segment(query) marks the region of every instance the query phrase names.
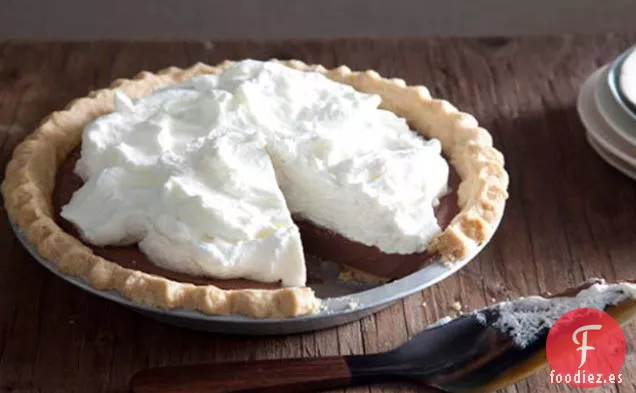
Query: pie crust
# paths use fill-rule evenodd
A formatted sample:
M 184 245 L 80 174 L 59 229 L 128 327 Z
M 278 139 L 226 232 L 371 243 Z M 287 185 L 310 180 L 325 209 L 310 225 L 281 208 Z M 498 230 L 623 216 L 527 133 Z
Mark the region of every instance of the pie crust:
M 187 69 L 171 67 L 157 73 L 141 72 L 133 80 L 117 79 L 109 88 L 91 92 L 87 97 L 74 100 L 62 111 L 55 112 L 44 119 L 38 129 L 15 148 L 2 185 L 5 207 L 11 220 L 16 223 L 43 257 L 55 263 L 62 273 L 82 278 L 97 290 L 113 290 L 137 304 L 168 309 L 180 308 L 199 311 L 209 315 L 242 315 L 259 318 L 291 317 L 313 313 L 319 309 L 319 301 L 310 287 L 223 290 L 212 285 L 197 285 L 178 282 L 121 266 L 98 256 L 78 239 L 63 231 L 55 222 L 52 201 L 57 169 L 69 153 L 80 144 L 83 127 L 94 118 L 114 111 L 114 90 L 119 89 L 132 98 L 139 98 L 157 88 L 181 82 L 201 74 L 215 74 L 228 67 L 232 62 L 226 61 L 215 67 L 199 63 Z M 508 179 L 502 154 L 494 148 L 491 136 L 471 115 L 460 112 L 447 101 L 432 98 L 424 86 L 408 87 L 402 79 L 384 79 L 375 71 L 354 72 L 344 65 L 330 71 L 319 65 L 307 65 L 297 60 L 280 62 L 295 69 L 322 73 L 333 80 L 350 85 L 360 91 L 379 94 L 382 98 L 382 107 L 407 119 L 410 125 L 425 137 L 439 139 L 443 150 L 461 179 L 457 194 L 460 211 L 451 222 L 428 246 L 428 251 L 439 254 L 441 259 L 450 263 L 468 256 L 491 236 L 502 216 L 507 195 Z

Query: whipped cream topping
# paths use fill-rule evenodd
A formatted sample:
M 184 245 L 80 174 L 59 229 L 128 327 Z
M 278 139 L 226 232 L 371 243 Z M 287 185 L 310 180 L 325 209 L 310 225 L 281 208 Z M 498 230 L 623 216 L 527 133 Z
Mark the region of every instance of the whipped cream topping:
M 115 112 L 93 120 L 83 131 L 81 157 L 74 170 L 86 182 L 62 210 L 62 216 L 76 225 L 85 240 L 96 245 L 138 244 L 154 263 L 174 271 L 225 278 L 247 278 L 265 282 L 280 281 L 287 286 L 304 285 L 306 274 L 298 230 L 291 218 L 291 212 L 351 239 L 390 253 L 411 253 L 425 250 L 427 243 L 440 231 L 432 209 L 446 191 L 449 169 L 437 140 L 426 141 L 410 130 L 404 119 L 380 108 L 380 96 L 362 93 L 317 73 L 297 71 L 276 63 L 247 60 L 236 63 L 218 75 L 200 76 L 180 84 L 158 90 L 136 101 L 117 92 Z

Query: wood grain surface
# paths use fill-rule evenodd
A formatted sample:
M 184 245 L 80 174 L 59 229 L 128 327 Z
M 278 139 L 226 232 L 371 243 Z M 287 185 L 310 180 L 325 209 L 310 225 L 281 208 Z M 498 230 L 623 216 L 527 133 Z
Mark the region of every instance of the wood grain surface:
M 510 198 L 502 225 L 490 245 L 461 273 L 361 321 L 333 329 L 295 336 L 250 338 L 196 333 L 156 323 L 120 306 L 84 293 L 50 274 L 27 254 L 14 237 L 2 210 L 0 226 L 0 392 L 125 392 L 131 372 L 150 366 L 203 362 L 373 353 L 393 348 L 439 318 L 455 312 L 454 305 L 469 311 L 497 300 L 561 289 L 590 277 L 603 276 L 610 280 L 636 278 L 636 184 L 600 160 L 584 140 L 584 130 L 574 108 L 578 88 L 587 75 L 636 41 L 636 35 L 609 36 L 541 37 L 510 39 L 474 39 L 368 40 L 293 42 L 258 42 L 35 44 L 0 43 L 0 167 L 3 171 L 13 147 L 49 112 L 63 107 L 67 102 L 120 77 L 130 77 L 142 69 L 155 70 L 171 65 L 186 66 L 199 61 L 215 63 L 227 58 L 295 58 L 328 66 L 346 64 L 355 69 L 374 69 L 386 76 L 404 78 L 408 83 L 427 85 L 436 96 L 448 99 L 464 110 L 472 112 L 493 135 L 497 147 L 504 151 L 511 180 Z M 636 326 L 625 328 L 629 343 L 624 385 L 602 387 L 598 392 L 630 393 L 636 391 Z M 567 392 L 576 390 L 563 386 L 550 385 L 546 371 L 506 389 L 506 393 Z M 407 392 L 426 391 L 413 386 L 375 386 L 348 390 L 352 392 Z

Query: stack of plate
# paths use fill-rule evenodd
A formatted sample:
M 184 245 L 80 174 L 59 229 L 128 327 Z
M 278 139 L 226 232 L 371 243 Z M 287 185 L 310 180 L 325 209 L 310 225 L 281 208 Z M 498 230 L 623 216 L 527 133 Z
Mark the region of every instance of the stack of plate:
M 636 180 L 636 48 L 635 46 L 618 57 L 611 63 L 599 69 L 587 78 L 580 90 L 577 107 L 582 121 L 587 131 L 587 140 L 597 153 L 608 163 L 628 176 Z

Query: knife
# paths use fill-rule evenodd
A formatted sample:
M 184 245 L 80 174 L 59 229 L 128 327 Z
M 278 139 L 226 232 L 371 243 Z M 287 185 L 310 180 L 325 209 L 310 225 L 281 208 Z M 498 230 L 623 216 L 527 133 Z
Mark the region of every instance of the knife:
M 498 303 L 485 308 L 427 328 L 403 345 L 391 351 L 377 354 L 220 363 L 160 367 L 143 370 L 134 374 L 130 382 L 131 392 L 136 393 L 271 393 L 275 392 L 286 393 L 315 392 L 352 386 L 396 382 L 409 382 L 428 386 L 443 392 L 456 393 L 486 393 L 505 387 L 532 374 L 547 365 L 545 346 L 551 325 L 545 325 L 545 320 L 555 320 L 570 309 L 594 306 L 605 311 L 621 324 L 636 316 L 636 286 L 629 281 L 608 285 L 601 279 L 592 279 L 576 287 L 567 289 L 559 293 Z M 541 329 L 536 329 L 534 336 L 528 339 L 527 332 L 504 329 L 501 321 L 515 317 L 516 313 L 521 317 L 537 312 L 543 324 Z M 525 337 L 523 342 L 518 341 L 521 336 Z

